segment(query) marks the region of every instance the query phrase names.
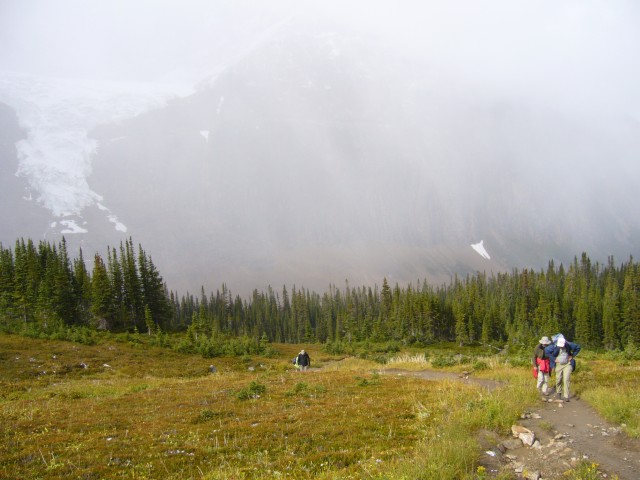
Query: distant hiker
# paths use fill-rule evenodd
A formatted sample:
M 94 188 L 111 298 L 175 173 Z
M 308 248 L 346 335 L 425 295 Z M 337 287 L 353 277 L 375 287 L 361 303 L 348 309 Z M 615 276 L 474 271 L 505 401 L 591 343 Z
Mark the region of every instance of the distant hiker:
M 574 369 L 575 362 L 574 357 L 577 356 L 581 348 L 579 344 L 567 341 L 562 334 L 557 336 L 556 342 L 545 349 L 550 359 L 551 368 L 555 369 L 556 381 L 556 394 L 559 399 L 569 402 L 570 396 L 570 380 L 571 374 Z
M 297 368 L 303 371 L 307 370 L 309 367 L 311 362 L 308 354 L 304 349 L 300 351 L 300 353 L 296 356 L 295 360 L 295 364 Z
M 532 360 L 533 366 L 537 372 L 537 388 L 543 395 L 548 396 L 549 392 L 548 383 L 550 376 L 551 369 L 549 356 L 545 352 L 545 348 L 553 342 L 546 336 L 544 336 L 539 340 L 539 344 L 535 348 Z

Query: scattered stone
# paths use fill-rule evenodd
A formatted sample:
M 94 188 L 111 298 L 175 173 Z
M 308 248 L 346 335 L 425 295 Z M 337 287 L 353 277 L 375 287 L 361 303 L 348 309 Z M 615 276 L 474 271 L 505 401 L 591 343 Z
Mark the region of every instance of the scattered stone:
M 252 371 L 251 372 L 255 371 L 255 367 L 251 366 L 249 368 L 248 366 L 248 371 Z
M 519 439 L 513 439 L 502 442 L 502 444 L 506 450 L 514 450 L 522 447 L 523 445 L 522 441 L 518 438 Z
M 514 464 L 514 469 L 515 473 L 521 474 L 522 473 L 524 469 L 524 465 L 519 463 L 518 464 Z
M 492 457 L 495 457 L 497 454 L 493 451 L 490 450 L 485 452 L 486 454 Z
M 532 413 L 532 418 L 535 419 L 541 419 L 542 417 L 542 416 L 536 413 L 534 413 L 533 415 Z
M 538 450 L 542 449 L 542 446 L 539 440 L 536 439 L 533 444 L 532 447 L 534 449 Z
M 535 435 L 532 431 L 528 433 L 520 433 L 519 438 L 525 446 L 527 446 L 531 447 L 533 444 L 535 440 Z
M 210 365 L 209 368 L 210 373 L 215 373 L 217 372 L 217 368 L 213 365 Z
M 569 424 L 571 423 L 567 424 L 568 427 L 573 428 L 576 426 L 573 424 Z
M 522 433 L 530 433 L 531 431 L 525 427 L 518 425 L 512 425 L 511 429 L 513 437 L 516 438 Z
M 508 454 L 504 456 L 506 457 L 506 458 L 511 461 L 514 462 L 517 460 L 517 456 Z
M 526 479 L 529 480 L 540 480 L 542 477 L 540 472 L 539 471 L 535 471 L 533 472 L 528 472 L 526 476 Z

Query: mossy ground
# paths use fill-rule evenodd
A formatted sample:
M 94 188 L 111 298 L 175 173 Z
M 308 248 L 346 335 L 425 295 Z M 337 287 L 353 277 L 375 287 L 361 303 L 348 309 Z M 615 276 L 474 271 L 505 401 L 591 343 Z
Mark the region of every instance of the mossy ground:
M 478 375 L 506 380 L 504 387 L 494 390 L 452 381 L 428 381 L 410 376 L 380 376 L 380 364 L 360 359 L 348 359 L 323 353 L 318 346 L 305 345 L 317 370 L 298 373 L 290 363 L 300 345 L 273 345 L 280 354 L 274 358 L 204 358 L 137 343 L 106 340 L 94 346 L 0 334 L 0 478 L 72 478 L 91 479 L 114 478 L 225 479 L 309 478 L 332 479 L 359 478 L 475 478 L 479 451 L 475 433 L 485 429 L 505 433 L 524 407 L 537 399 L 528 370 L 506 364 L 483 369 Z M 217 373 L 208 371 L 212 363 Z

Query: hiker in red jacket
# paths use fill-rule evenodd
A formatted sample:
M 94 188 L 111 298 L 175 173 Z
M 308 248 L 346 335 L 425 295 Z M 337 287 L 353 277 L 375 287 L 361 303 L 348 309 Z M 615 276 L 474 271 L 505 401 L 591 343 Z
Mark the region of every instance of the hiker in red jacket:
M 537 370 L 537 389 L 545 396 L 549 396 L 549 389 L 548 384 L 551 370 L 550 367 L 550 360 L 545 352 L 545 348 L 552 343 L 547 336 L 544 336 L 539 340 L 539 344 L 534 348 L 534 355 L 532 360 L 534 368 Z

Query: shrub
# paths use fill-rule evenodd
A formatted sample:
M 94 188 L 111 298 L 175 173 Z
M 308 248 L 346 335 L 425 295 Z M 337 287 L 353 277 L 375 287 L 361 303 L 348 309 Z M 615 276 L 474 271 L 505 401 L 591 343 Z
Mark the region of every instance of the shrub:
M 239 391 L 236 396 L 239 400 L 243 400 L 256 399 L 258 398 L 266 392 L 266 386 L 253 380 L 249 386 Z
M 436 368 L 441 368 L 453 366 L 457 363 L 453 357 L 451 356 L 438 355 L 438 356 L 431 361 L 432 366 Z
M 489 367 L 487 363 L 485 361 L 481 360 L 476 360 L 473 365 L 473 370 L 477 371 L 481 371 L 489 369 Z
M 199 415 L 195 418 L 193 419 L 193 423 L 205 423 L 212 420 L 217 417 L 216 413 L 209 409 L 206 409 L 201 411 Z

